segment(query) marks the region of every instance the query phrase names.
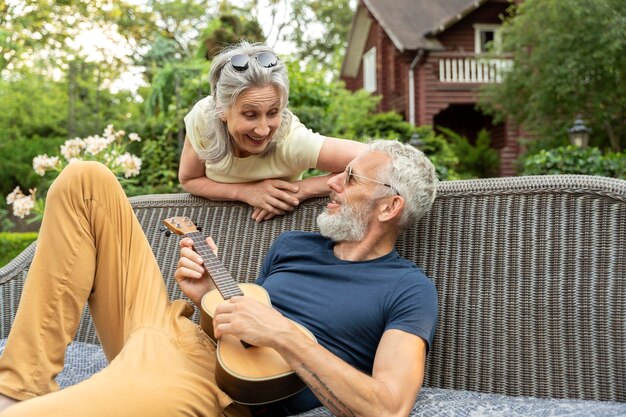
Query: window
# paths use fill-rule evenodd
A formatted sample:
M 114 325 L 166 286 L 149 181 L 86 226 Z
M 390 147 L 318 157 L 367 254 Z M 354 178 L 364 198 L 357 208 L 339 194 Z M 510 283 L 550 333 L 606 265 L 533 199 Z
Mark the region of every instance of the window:
M 501 38 L 500 25 L 490 24 L 474 24 L 475 34 L 475 53 L 483 53 L 487 52 L 490 47 L 498 50 L 501 44 Z
M 366 91 L 370 92 L 374 92 L 377 90 L 376 73 L 376 49 L 377 48 L 373 47 L 363 55 L 363 87 Z

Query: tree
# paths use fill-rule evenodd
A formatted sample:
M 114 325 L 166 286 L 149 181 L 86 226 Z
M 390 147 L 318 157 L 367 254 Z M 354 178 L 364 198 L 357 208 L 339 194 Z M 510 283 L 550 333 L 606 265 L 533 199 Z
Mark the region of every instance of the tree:
M 56 136 L 61 137 L 67 134 L 66 126 L 67 108 L 67 86 L 57 82 L 51 82 L 47 79 L 42 78 L 40 74 L 26 69 L 7 80 L 0 78 L 0 138 L 0 142 L 5 143 L 13 139 L 36 136 Z M 6 163 L 4 156 L 10 154 L 3 154 L 3 159 Z
M 486 112 L 496 116 L 497 121 L 510 116 L 534 137 L 556 141 L 567 138 L 567 131 L 578 114 L 582 115 L 589 126 L 593 129 L 592 143 L 601 146 L 609 146 L 617 152 L 626 146 L 626 48 L 626 3 L 622 0 L 525 0 L 514 11 L 511 17 L 503 25 L 503 50 L 512 53 L 513 67 L 504 76 L 503 83 L 486 85 L 481 94 L 480 106 Z
M 352 92 L 347 90 L 343 82 L 339 81 L 328 81 L 324 73 L 319 71 L 315 66 L 310 64 L 305 66 L 296 61 L 291 61 L 286 64 L 288 69 L 290 82 L 289 107 L 308 128 L 324 135 L 355 139 L 361 139 L 357 134 L 361 126 L 371 115 L 381 97 L 371 95 L 363 90 Z
M 159 30 L 159 36 L 172 41 L 176 46 L 178 58 L 186 58 L 191 57 L 196 47 L 195 43 L 202 29 L 213 19 L 215 12 L 204 0 L 148 0 L 149 9 L 155 18 L 155 22 Z
M 354 11 L 350 4 L 351 0 L 320 0 L 316 1 L 304 0 L 291 0 L 292 16 L 291 34 L 285 35 L 287 39 L 293 41 L 297 47 L 296 56 L 305 62 L 316 63 L 320 67 L 329 67 L 333 70 L 338 70 L 340 65 L 347 41 L 347 37 Z
M 208 26 L 200 35 L 200 45 L 197 52 L 197 57 L 211 60 L 223 48 L 229 45 L 235 44 L 242 40 L 246 40 L 250 42 L 264 42 L 265 37 L 261 28 L 258 22 L 251 14 L 249 9 L 235 7 L 225 2 L 220 9 L 219 16 L 212 20 Z
M 31 66 L 39 58 L 45 57 L 48 68 L 67 68 L 67 62 L 72 60 L 75 52 L 70 44 L 80 34 L 93 29 L 100 29 L 99 36 L 123 40 L 135 46 L 141 45 L 145 33 L 151 33 L 154 27 L 150 13 L 141 10 L 139 6 L 120 1 L 113 2 L 105 0 L 69 0 L 57 1 L 35 0 L 17 0 L 15 1 L 0 1 L 0 73 L 16 70 L 24 66 Z M 110 62 L 121 71 L 124 67 L 119 68 L 125 61 Z
M 279 41 L 291 42 L 295 47 L 294 56 L 306 65 L 315 64 L 321 70 L 327 73 L 337 73 L 341 63 L 341 59 L 347 40 L 347 34 L 355 8 L 356 0 L 319 0 L 315 1 L 305 0 L 238 0 L 237 3 L 242 4 L 242 8 L 250 11 L 262 24 L 262 28 L 266 37 L 265 42 L 274 48 Z M 265 17 L 269 11 L 270 17 L 261 19 L 262 12 Z
M 111 92 L 111 87 L 132 62 L 130 56 L 133 47 L 138 48 L 146 43 L 144 33 L 153 36 L 155 26 L 152 15 L 137 5 L 121 1 L 94 0 L 90 1 L 80 0 L 47 1 L 41 0 L 17 0 L 6 2 L 0 0 L 0 101 L 0 108 L 11 108 L 4 117 L 0 116 L 0 137 L 11 139 L 30 137 L 34 134 L 41 137 L 65 135 L 72 136 L 93 134 L 101 131 L 106 124 L 128 119 L 130 95 Z M 29 115 L 45 112 L 40 109 L 46 109 L 44 117 L 31 118 L 20 116 L 20 112 Z M 29 97 L 20 101 L 19 112 L 12 110 L 18 106 L 10 98 L 22 98 Z M 25 94 L 20 94 L 14 84 L 21 85 Z

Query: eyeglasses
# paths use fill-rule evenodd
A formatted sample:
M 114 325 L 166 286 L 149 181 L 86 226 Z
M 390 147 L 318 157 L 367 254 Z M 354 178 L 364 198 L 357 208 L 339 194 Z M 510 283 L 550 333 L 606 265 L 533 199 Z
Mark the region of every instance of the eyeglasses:
M 344 172 L 345 172 L 346 176 L 345 177 L 345 185 L 347 186 L 350 182 L 351 178 L 354 177 L 363 179 L 368 180 L 387 187 L 389 188 L 397 194 L 395 195 L 400 195 L 400 194 L 392 185 L 375 180 L 361 175 L 355 174 L 352 172 L 352 168 L 351 166 L 347 166 Z
M 246 54 L 237 54 L 230 58 L 230 63 L 233 69 L 240 72 L 246 71 L 249 68 L 250 56 Z M 279 60 L 277 56 L 270 52 L 261 52 L 254 56 L 259 64 L 264 68 L 271 68 L 277 65 Z

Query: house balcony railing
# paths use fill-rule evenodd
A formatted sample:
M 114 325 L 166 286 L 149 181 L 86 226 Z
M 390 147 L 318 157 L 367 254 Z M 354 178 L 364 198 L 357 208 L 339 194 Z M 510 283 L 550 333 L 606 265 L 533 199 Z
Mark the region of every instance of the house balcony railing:
M 432 55 L 438 59 L 439 77 L 439 81 L 443 83 L 497 83 L 502 81 L 503 74 L 511 68 L 512 64 L 512 60 L 506 58 L 496 59 L 473 54 L 449 53 L 433 53 Z

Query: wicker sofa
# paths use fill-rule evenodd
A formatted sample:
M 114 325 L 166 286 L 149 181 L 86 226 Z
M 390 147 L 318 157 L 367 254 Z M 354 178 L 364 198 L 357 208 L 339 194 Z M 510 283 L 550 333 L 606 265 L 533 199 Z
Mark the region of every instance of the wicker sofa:
M 588 176 L 542 176 L 442 182 L 432 210 L 419 224 L 405 233 L 397 244 L 399 252 L 425 269 L 439 291 L 439 322 L 435 341 L 428 358 L 424 387 L 410 416 L 506 415 L 626 416 L 626 181 Z M 244 204 L 209 201 L 185 194 L 136 196 L 130 199 L 159 261 L 172 298 L 181 297 L 172 277 L 178 255 L 178 236 L 165 236 L 159 222 L 167 216 L 184 215 L 196 220 L 205 234 L 211 234 L 220 246 L 223 263 L 242 281 L 252 281 L 271 242 L 284 230 L 315 230 L 315 217 L 325 204 L 324 198 L 307 201 L 290 214 L 258 225 L 250 219 L 251 209 Z M 75 340 L 66 353 L 66 368 L 58 377 L 61 386 L 71 385 L 102 368 L 105 364 L 92 324 L 85 313 Z M 34 244 L 0 271 L 0 338 L 7 337 L 34 249 Z M 321 407 L 304 415 L 331 415 Z

